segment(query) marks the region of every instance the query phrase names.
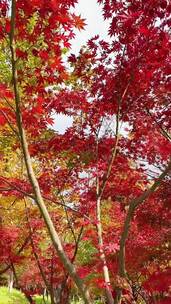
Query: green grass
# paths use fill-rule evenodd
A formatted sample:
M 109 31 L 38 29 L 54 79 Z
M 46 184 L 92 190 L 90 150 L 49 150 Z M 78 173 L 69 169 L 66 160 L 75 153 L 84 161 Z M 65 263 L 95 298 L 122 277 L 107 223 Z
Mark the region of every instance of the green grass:
M 7 290 L 9 289 L 5 287 L 0 287 L 0 304 L 28 304 L 28 302 L 23 294 L 19 291 L 15 289 L 13 289 L 11 293 Z
M 44 304 L 45 302 L 43 300 L 42 296 L 37 296 L 33 298 L 35 299 L 33 300 L 36 300 L 36 304 Z M 45 297 L 46 304 L 50 304 L 50 301 L 47 301 Z M 1 303 L 0 302 L 0 304 L 1 304 Z
M 0 304 L 29 304 L 28 300 L 25 298 L 24 294 L 22 294 L 19 290 L 13 289 L 11 293 L 9 291 L 7 287 L 0 287 Z M 34 299 L 36 302 L 36 304 L 44 304 L 44 302 L 42 296 L 38 296 L 34 297 Z M 75 300 L 71 301 L 71 304 L 83 304 L 83 302 L 80 298 L 80 300 Z M 102 302 L 96 301 L 95 300 L 94 304 L 102 304 Z M 49 303 L 51 302 L 46 300 L 46 304 L 51 304 Z
M 27 299 L 25 298 L 24 294 L 19 291 L 20 290 L 13 289 L 11 293 L 9 291 L 7 287 L 0 287 L 0 304 L 27 304 L 29 303 Z M 36 304 L 44 304 L 44 302 L 41 296 L 37 296 L 33 299 L 36 300 Z M 48 304 L 50 304 L 50 302 L 48 301 L 45 302 Z

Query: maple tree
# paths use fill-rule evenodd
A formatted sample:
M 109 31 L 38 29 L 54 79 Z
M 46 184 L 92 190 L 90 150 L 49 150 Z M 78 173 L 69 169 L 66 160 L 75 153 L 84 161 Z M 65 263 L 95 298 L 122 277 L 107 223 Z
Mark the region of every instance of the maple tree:
M 2 145 L 1 153 L 0 202 L 2 223 L 0 228 L 2 275 L 10 269 L 14 273 L 16 286 L 24 291 L 29 301 L 33 304 L 32 294 L 42 293 L 44 288 L 50 293 L 51 303 L 69 303 L 71 295 L 78 292 L 86 303 L 92 303 L 96 298 L 105 299 L 108 304 L 139 303 L 169 303 L 170 246 L 169 239 L 169 204 L 171 200 L 170 185 L 171 158 L 170 47 L 171 6 L 169 1 L 157 0 L 116 1 L 102 0 L 96 1 L 101 5 L 105 19 L 109 19 L 110 24 L 109 33 L 111 42 L 101 40 L 99 35 L 89 40 L 86 46 L 82 47 L 78 56 L 74 54 L 67 55 L 71 39 L 75 38 L 74 29 L 83 30 L 85 23 L 83 19 L 73 13 L 76 0 L 29 1 L 25 0 L 0 1 L 1 82 L 0 87 L 0 138 Z M 54 114 L 62 113 L 73 117 L 73 125 L 61 135 L 51 128 Z

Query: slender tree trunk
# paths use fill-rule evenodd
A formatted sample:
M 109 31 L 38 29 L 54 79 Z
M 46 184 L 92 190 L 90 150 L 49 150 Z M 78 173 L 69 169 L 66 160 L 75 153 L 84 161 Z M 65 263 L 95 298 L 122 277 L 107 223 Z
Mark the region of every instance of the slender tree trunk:
M 53 283 L 54 267 L 54 261 L 53 263 L 54 255 L 54 250 L 53 250 L 51 259 L 51 263 L 50 278 L 50 289 L 49 293 L 50 293 L 51 304 L 56 304 L 55 295 L 54 285 Z
M 134 213 L 137 207 L 142 204 L 145 200 L 149 198 L 152 193 L 159 187 L 162 181 L 171 170 L 171 160 L 170 160 L 168 165 L 166 168 L 156 180 L 151 187 L 138 197 L 130 202 L 128 212 L 125 221 L 120 241 L 119 260 L 119 275 L 124 278 L 126 278 L 127 274 L 126 275 L 125 258 L 125 249 L 126 241 L 128 236 L 131 223 Z M 115 300 L 115 304 L 120 304 L 121 302 L 122 294 L 122 290 L 120 287 L 117 291 L 117 295 Z
M 70 291 L 70 281 L 69 274 L 67 273 L 61 285 L 61 288 L 59 302 L 61 304 L 67 304 L 69 303 Z M 82 226 L 78 234 L 78 236 L 75 235 L 74 229 L 73 229 L 69 219 L 67 214 L 67 216 L 67 220 L 74 238 L 75 242 L 75 248 L 73 256 L 71 260 L 71 261 L 73 265 L 76 258 L 78 252 L 79 242 L 80 242 L 84 227 L 85 226 Z M 66 209 L 66 215 L 67 213 L 67 211 Z
M 43 295 L 43 302 L 46 304 L 46 301 L 48 301 L 49 295 L 49 293 L 46 288 L 44 288 Z M 51 304 L 54 304 L 52 302 L 51 300 Z
M 11 262 L 11 268 L 13 273 L 13 277 L 14 277 L 17 289 L 21 290 L 29 302 L 31 304 L 35 304 L 35 302 L 31 296 L 24 291 L 26 290 L 23 290 L 22 286 L 20 286 L 19 282 L 15 268 L 14 264 Z
M 103 177 L 102 183 L 100 187 L 99 183 L 99 179 L 97 178 L 96 194 L 97 198 L 96 203 L 96 214 L 97 226 L 96 224 L 97 231 L 100 255 L 100 258 L 102 262 L 103 268 L 103 274 L 106 287 L 105 287 L 107 302 L 109 304 L 114 304 L 114 299 L 111 290 L 111 285 L 109 271 L 107 264 L 106 256 L 105 255 L 103 237 L 103 232 L 101 218 L 101 204 L 102 196 L 111 173 L 112 167 L 116 157 L 119 140 L 119 129 L 120 109 L 122 99 L 125 95 L 128 89 L 129 85 L 130 84 L 128 84 L 121 99 L 119 100 L 118 101 L 118 110 L 116 116 L 116 140 L 114 145 L 111 151 L 111 155 L 109 160 L 107 169 Z M 98 161 L 98 137 L 97 139 L 96 156 Z
M 81 279 L 77 274 L 75 269 L 64 251 L 61 241 L 57 232 L 54 226 L 51 218 L 44 202 L 37 179 L 33 170 L 31 159 L 29 152 L 28 147 L 25 131 L 22 124 L 22 118 L 20 110 L 20 99 L 18 87 L 18 82 L 16 62 L 15 39 L 15 27 L 16 5 L 16 1 L 12 0 L 11 17 L 11 21 L 10 44 L 11 55 L 12 69 L 12 78 L 13 82 L 15 99 L 16 109 L 16 114 L 17 124 L 19 132 L 21 146 L 23 153 L 28 176 L 31 184 L 37 205 L 44 219 L 47 228 L 55 249 L 59 257 L 65 268 L 75 283 L 85 303 L 87 304 L 91 303 L 89 293 L 83 283 Z
M 50 300 L 51 304 L 56 304 L 55 297 L 54 290 L 55 289 L 51 288 L 50 293 Z
M 51 304 L 55 304 L 54 298 L 53 281 L 53 276 L 52 271 L 51 274 L 52 274 L 51 277 L 50 284 L 48 281 L 48 279 L 47 279 L 42 266 L 40 262 L 40 260 L 35 248 L 34 241 L 32 237 L 33 235 L 33 230 L 30 224 L 29 214 L 27 209 L 26 200 L 25 203 L 26 215 L 29 228 L 30 234 L 30 241 L 34 257 L 38 267 L 43 281 L 46 287 L 46 290 L 49 295 L 50 293 L 51 303 Z M 44 300 L 44 295 L 43 298 Z M 45 300 L 44 301 L 45 303 Z
M 110 281 L 109 270 L 107 264 L 106 258 L 104 250 L 104 246 L 102 232 L 101 215 L 101 203 L 100 199 L 97 199 L 97 203 L 96 207 L 97 213 L 97 231 L 99 244 L 100 258 L 102 262 L 103 272 L 105 284 L 105 289 L 107 301 L 108 304 L 113 304 L 114 302 L 114 300 L 111 291 L 111 286 Z
M 8 289 L 10 293 L 12 292 L 14 281 L 14 275 L 12 270 L 10 269 L 8 281 Z

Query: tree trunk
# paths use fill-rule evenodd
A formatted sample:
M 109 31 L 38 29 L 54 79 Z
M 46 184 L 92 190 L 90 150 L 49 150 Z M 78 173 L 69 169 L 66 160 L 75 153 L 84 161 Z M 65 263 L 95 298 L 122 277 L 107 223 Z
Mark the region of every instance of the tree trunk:
M 12 79 L 14 90 L 16 110 L 16 116 L 21 146 L 27 171 L 28 177 L 30 181 L 37 205 L 43 218 L 47 228 L 57 254 L 59 257 L 65 268 L 75 283 L 83 299 L 86 304 L 90 304 L 91 302 L 90 298 L 89 293 L 84 285 L 83 281 L 81 279 L 77 274 L 75 269 L 73 265 L 64 251 L 61 241 L 57 232 L 54 226 L 51 218 L 44 202 L 37 179 L 33 170 L 31 158 L 29 153 L 27 141 L 25 131 L 22 124 L 22 116 L 20 110 L 20 99 L 18 85 L 18 80 L 16 63 L 17 59 L 16 57 L 15 34 L 15 27 L 16 5 L 16 0 L 12 0 L 11 17 L 10 45 L 11 54 L 12 72 Z
M 98 240 L 99 244 L 100 258 L 102 262 L 103 268 L 103 272 L 105 284 L 105 289 L 107 301 L 108 304 L 114 304 L 114 300 L 112 295 L 111 288 L 109 272 L 105 255 L 104 248 L 102 232 L 101 215 L 101 201 L 99 197 L 97 200 L 96 208 L 97 216 L 97 223 L 96 227 L 97 227 Z
M 138 206 L 142 204 L 145 200 L 149 198 L 152 193 L 159 187 L 162 181 L 167 175 L 171 170 L 171 159 L 168 164 L 168 165 L 151 187 L 145 191 L 138 197 L 134 199 L 130 202 L 128 211 L 124 224 L 123 230 L 120 241 L 119 260 L 119 275 L 124 278 L 128 275 L 126 273 L 125 260 L 125 248 L 126 242 L 129 232 L 131 223 L 134 213 Z M 117 295 L 115 300 L 115 304 L 120 304 L 121 302 L 122 294 L 122 290 L 120 287 L 117 291 Z
M 8 284 L 8 289 L 10 293 L 12 292 L 14 281 L 14 275 L 12 270 L 11 269 L 9 273 Z

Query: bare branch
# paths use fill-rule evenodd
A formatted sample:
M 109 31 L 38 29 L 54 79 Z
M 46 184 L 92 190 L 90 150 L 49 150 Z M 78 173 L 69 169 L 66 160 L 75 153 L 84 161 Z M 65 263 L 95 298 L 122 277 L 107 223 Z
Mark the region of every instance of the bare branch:
M 159 128 L 161 133 L 164 137 L 170 141 L 171 141 L 171 137 L 168 133 L 161 125 L 157 120 L 152 114 L 149 109 L 146 108 L 146 110 L 148 114 L 152 119 L 158 127 Z
M 4 112 L 1 108 L 0 111 L 6 120 L 8 124 L 11 129 L 15 134 L 18 138 L 19 136 L 19 132 L 18 134 L 17 130 L 15 130 L 15 129 L 11 123 L 9 118 L 5 112 L 4 114 Z

